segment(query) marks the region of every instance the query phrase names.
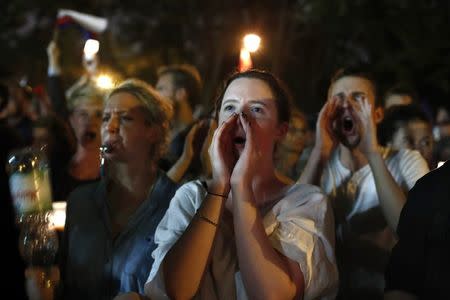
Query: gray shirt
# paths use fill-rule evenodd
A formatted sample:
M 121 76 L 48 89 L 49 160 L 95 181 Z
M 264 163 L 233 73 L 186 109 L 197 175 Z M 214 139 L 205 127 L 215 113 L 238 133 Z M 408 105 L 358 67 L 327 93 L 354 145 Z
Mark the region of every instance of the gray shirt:
M 78 188 L 68 198 L 66 223 L 61 255 L 62 261 L 61 268 L 64 285 L 64 299 L 111 299 L 119 293 L 131 291 L 143 293 L 144 286 L 153 262 L 151 254 L 155 247 L 153 240 L 155 229 L 168 208 L 171 199 L 178 186 L 164 174 L 160 173 L 147 199 L 138 208 L 120 234 L 113 238 L 111 228 L 106 189 L 106 181 L 104 180 Z

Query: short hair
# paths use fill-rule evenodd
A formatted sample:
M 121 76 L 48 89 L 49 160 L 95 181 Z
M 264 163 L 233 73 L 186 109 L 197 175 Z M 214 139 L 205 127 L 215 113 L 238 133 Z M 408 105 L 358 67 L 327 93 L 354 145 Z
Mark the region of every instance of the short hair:
M 380 145 L 385 146 L 393 139 L 394 135 L 401 127 L 405 126 L 408 122 L 415 121 L 421 121 L 426 123 L 432 125 L 431 121 L 420 107 L 416 105 L 399 105 L 397 106 L 393 106 L 387 109 L 386 109 L 384 117 L 378 128 L 378 137 Z
M 172 118 L 173 110 L 171 103 L 160 95 L 153 87 L 141 80 L 133 78 L 129 78 L 121 83 L 111 91 L 107 97 L 107 101 L 114 95 L 120 93 L 127 93 L 132 95 L 141 103 L 145 110 L 147 123 L 152 126 L 159 126 L 161 130 L 159 135 L 160 139 L 156 144 L 152 154 L 158 159 L 163 156 L 167 149 L 169 134 L 169 120 Z
M 375 107 L 382 106 L 381 99 L 379 99 L 379 94 L 378 87 L 376 81 L 374 77 L 367 67 L 356 66 L 354 67 L 349 67 L 338 69 L 334 74 L 331 79 L 329 88 L 331 88 L 335 82 L 345 77 L 356 77 L 364 79 L 370 82 L 372 86 L 373 93 L 375 98 Z
M 203 85 L 201 77 L 199 72 L 195 66 L 187 64 L 174 64 L 160 67 L 157 72 L 158 77 L 168 74 L 172 75 L 173 81 L 176 89 L 182 88 L 186 89 L 188 96 L 188 100 L 189 104 L 193 107 L 197 104 L 201 102 L 202 91 Z
M 93 82 L 89 82 L 89 83 L 79 87 L 69 93 L 67 100 L 67 107 L 69 112 L 73 112 L 80 104 L 85 103 L 92 103 L 101 105 L 103 108 L 105 97 L 105 93 L 96 87 Z
M 290 114 L 291 108 L 292 98 L 284 84 L 281 80 L 276 77 L 271 73 L 263 70 L 252 69 L 242 72 L 237 72 L 230 75 L 224 82 L 219 90 L 219 92 L 215 102 L 215 114 L 217 121 L 225 92 L 229 85 L 235 80 L 240 78 L 244 78 L 257 79 L 264 81 L 270 88 L 274 96 L 277 108 L 278 114 L 278 118 L 279 122 L 290 122 Z
M 383 104 L 386 104 L 386 101 L 390 96 L 395 95 L 403 95 L 411 97 L 412 103 L 410 104 L 418 104 L 419 102 L 419 97 L 417 92 L 410 86 L 404 83 L 398 83 L 387 90 L 384 95 L 383 100 Z

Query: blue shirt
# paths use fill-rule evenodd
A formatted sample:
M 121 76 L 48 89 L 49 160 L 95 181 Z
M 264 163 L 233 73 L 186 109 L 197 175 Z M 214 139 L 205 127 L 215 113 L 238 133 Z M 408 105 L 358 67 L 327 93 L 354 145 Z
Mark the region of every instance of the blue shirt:
M 106 181 L 102 180 L 76 189 L 69 197 L 67 204 L 66 223 L 61 255 L 61 272 L 64 285 L 64 299 L 111 299 L 119 293 L 133 291 L 142 293 L 153 262 L 151 254 L 155 247 L 153 240 L 155 229 L 164 215 L 178 186 L 164 174 L 160 173 L 149 196 L 138 208 L 131 217 L 128 223 L 118 236 L 113 239 L 107 202 Z

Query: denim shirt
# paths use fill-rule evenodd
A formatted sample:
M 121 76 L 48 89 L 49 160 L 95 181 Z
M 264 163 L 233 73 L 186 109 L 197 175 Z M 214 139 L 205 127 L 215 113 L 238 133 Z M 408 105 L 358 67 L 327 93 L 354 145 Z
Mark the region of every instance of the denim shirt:
M 164 215 L 178 186 L 161 171 L 148 198 L 136 210 L 121 233 L 113 239 L 107 201 L 106 181 L 103 179 L 95 183 L 83 186 L 75 190 L 68 198 L 66 223 L 61 254 L 61 271 L 63 282 L 64 299 L 111 299 L 119 293 L 131 291 L 143 293 L 144 286 L 153 262 L 151 255 L 156 246 L 153 240 L 155 229 Z

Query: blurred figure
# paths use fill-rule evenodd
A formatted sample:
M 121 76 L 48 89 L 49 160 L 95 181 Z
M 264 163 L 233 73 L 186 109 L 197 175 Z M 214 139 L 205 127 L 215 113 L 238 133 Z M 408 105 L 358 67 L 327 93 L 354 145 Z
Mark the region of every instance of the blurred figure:
M 413 104 L 418 105 L 419 103 L 418 96 L 416 92 L 412 89 L 406 86 L 400 84 L 388 89 L 384 97 L 384 108 L 387 109 L 393 106 L 400 105 L 408 105 Z
M 436 166 L 436 162 L 434 156 L 434 142 L 431 122 L 423 111 L 418 106 L 412 105 L 402 105 L 400 106 L 393 106 L 386 110 L 383 121 L 379 124 L 378 133 L 380 145 L 394 148 L 395 149 L 407 149 L 416 150 L 420 152 L 427 162 L 430 169 L 434 169 Z
M 450 123 L 450 113 L 448 105 L 442 105 L 437 108 L 435 119 L 435 123 L 438 124 L 446 123 Z
M 306 130 L 304 140 L 305 145 L 301 153 L 296 165 L 295 169 L 299 175 L 296 180 L 298 180 L 301 174 L 305 168 L 307 163 L 315 144 L 316 130 L 317 114 L 307 114 L 306 117 Z
M 167 175 L 175 182 L 180 183 L 189 181 L 195 179 L 208 179 L 211 174 L 211 165 L 209 160 L 208 151 L 212 136 L 217 126 L 216 121 L 207 116 L 206 118 L 201 118 L 188 127 L 179 134 L 185 138 L 183 139 L 176 139 L 177 145 L 172 145 L 172 149 L 177 149 L 177 155 L 179 158 L 173 166 L 168 170 Z M 184 144 L 180 143 L 184 140 Z
M 51 179 L 53 201 L 65 201 L 70 192 L 75 188 L 72 184 L 69 173 L 70 164 L 74 154 L 76 153 L 77 147 L 76 139 L 73 132 L 66 122 L 65 122 L 54 114 L 47 116 L 38 118 L 33 124 L 33 145 L 39 149 L 44 149 L 49 162 Z
M 450 162 L 446 162 L 443 166 L 432 171 L 419 180 L 408 195 L 408 200 L 401 214 L 398 229 L 398 241 L 392 252 L 386 272 L 386 283 L 385 300 L 442 299 L 449 299 L 448 284 L 450 277 L 450 240 L 449 229 L 450 207 L 450 187 L 449 183 L 450 173 Z
M 450 136 L 445 136 L 438 141 L 435 146 L 435 158 L 437 163 L 446 161 L 450 160 Z
M 294 109 L 291 114 L 291 118 L 289 124 L 289 129 L 285 137 L 277 146 L 275 152 L 275 162 L 277 170 L 283 175 L 286 176 L 295 181 L 300 177 L 300 171 L 298 168 L 299 159 L 306 145 L 307 123 L 305 115 L 298 110 Z
M 436 161 L 439 162 L 450 160 L 450 106 L 447 104 L 438 107 L 435 114 L 435 125 L 433 129 L 434 138 L 436 142 L 435 149 L 435 153 Z
M 8 86 L 4 83 L 0 81 L 0 121 L 5 122 L 6 120 L 6 114 L 4 114 L 9 104 L 9 91 Z
M 450 105 L 446 104 L 448 105 L 442 105 L 437 108 L 434 118 L 435 118 L 434 136 L 437 141 L 446 137 L 450 137 Z
M 8 108 L 6 119 L 10 127 L 15 128 L 19 133 L 22 137 L 26 145 L 31 145 L 32 141 L 32 124 L 34 120 L 38 117 L 38 115 L 32 102 L 32 94 L 31 87 L 27 86 L 21 86 L 18 82 L 10 81 L 8 85 L 9 93 L 10 100 L 7 108 Z
M 186 128 L 192 126 L 194 122 L 202 113 L 201 96 L 202 98 L 202 80 L 198 71 L 193 65 L 184 64 L 178 65 L 166 65 L 158 69 L 158 79 L 156 85 L 157 91 L 172 102 L 174 110 L 174 116 L 171 121 L 170 139 L 168 151 L 165 156 L 160 162 L 160 167 L 169 173 L 172 178 L 177 179 L 170 170 L 175 166 L 175 170 L 180 175 L 183 168 L 178 167 L 182 165 L 187 166 L 186 157 L 182 157 L 181 146 L 186 144 L 185 140 L 187 136 Z
M 104 101 L 103 95 L 97 92 L 95 88 L 87 87 L 84 89 L 76 92 L 68 100 L 68 107 L 70 114 L 69 119 L 77 140 L 77 150 L 72 160 L 70 167 L 70 173 L 75 181 L 88 181 L 97 179 L 99 175 L 100 162 L 99 155 L 99 149 L 101 144 L 100 131 Z
M 100 153 L 99 149 L 101 144 L 100 137 L 100 129 L 102 114 L 104 103 L 104 91 L 99 90 L 92 81 L 89 80 L 73 89 L 68 94 L 68 99 L 62 85 L 61 70 L 59 63 L 59 49 L 56 44 L 52 41 L 47 48 L 47 52 L 49 60 L 48 71 L 48 85 L 49 94 L 54 112 L 64 119 L 69 121 L 75 135 L 77 142 L 77 147 L 75 155 L 73 156 L 69 166 L 69 173 L 71 182 L 70 186 L 75 187 L 85 183 L 89 183 L 98 179 L 100 175 Z
M 382 119 L 382 109 L 377 101 L 377 93 L 376 84 L 368 73 L 361 69 L 340 69 L 332 79 L 328 92 L 328 98 L 319 115 L 316 133 L 316 143 L 299 181 L 303 183 L 319 184 L 332 201 L 336 220 L 336 231 L 337 241 L 336 252 L 340 274 L 339 299 L 381 299 L 384 288 L 384 269 L 391 250 L 395 243 L 395 233 L 400 213 L 406 200 L 406 195 L 418 179 L 429 171 L 427 164 L 418 152 L 407 150 L 394 151 L 380 146 L 377 138 L 376 125 Z
M 203 112 L 201 102 L 203 82 L 198 71 L 193 65 L 181 64 L 183 65 L 170 65 L 161 67 L 158 71 L 158 79 L 156 84 L 156 88 L 159 93 L 171 100 L 174 108 L 174 116 L 171 122 L 171 136 L 174 137 L 192 123 L 195 118 L 194 114 L 197 118 Z

